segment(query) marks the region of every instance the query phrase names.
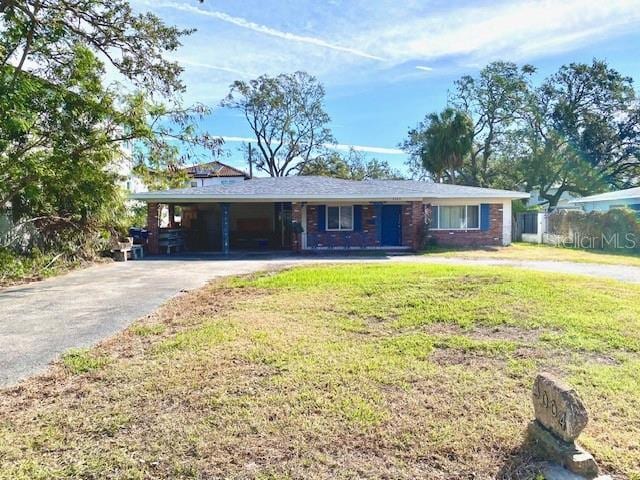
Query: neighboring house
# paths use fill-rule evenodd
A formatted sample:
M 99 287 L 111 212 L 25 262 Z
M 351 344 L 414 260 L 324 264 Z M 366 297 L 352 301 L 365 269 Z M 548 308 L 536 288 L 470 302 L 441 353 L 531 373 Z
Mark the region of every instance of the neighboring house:
M 530 198 L 527 200 L 526 205 L 528 207 L 541 207 L 548 210 L 548 201 L 540 196 L 540 190 L 535 189 L 530 192 Z M 572 199 L 573 200 L 577 198 L 569 192 L 563 192 L 560 197 L 555 209 L 565 209 L 576 208 L 571 203 Z M 557 188 L 552 188 L 548 192 L 551 196 L 557 192 Z
M 602 212 L 617 208 L 629 208 L 640 212 L 640 187 L 605 193 L 576 199 L 570 203 L 581 208 L 586 212 L 598 211 Z
M 112 167 L 117 174 L 121 177 L 120 186 L 130 193 L 136 193 L 148 191 L 148 189 L 142 180 L 133 173 L 133 162 L 132 147 L 130 142 L 122 142 L 120 146 L 121 155 L 114 163 Z
M 245 172 L 217 161 L 213 161 L 183 168 L 189 178 L 185 187 L 200 187 L 210 185 L 228 185 L 243 181 L 249 178 Z M 121 157 L 114 163 L 113 168 L 122 177 L 121 186 L 131 193 L 137 193 L 149 191 L 142 180 L 133 173 L 133 162 L 130 148 L 127 144 L 123 144 Z
M 201 187 L 211 185 L 229 185 L 243 181 L 249 178 L 245 172 L 217 161 L 212 161 L 187 167 L 184 169 L 189 177 L 188 187 Z
M 508 245 L 511 241 L 512 200 L 528 198 L 528 193 L 402 180 L 374 180 L 356 181 L 314 176 L 294 176 L 275 178 L 255 178 L 230 185 L 211 185 L 200 187 L 140 193 L 132 197 L 148 202 L 149 251 L 159 253 L 159 234 L 165 235 L 159 227 L 158 212 L 164 204 L 173 212 L 171 226 L 184 237 L 185 248 L 189 251 L 217 251 L 271 249 L 379 248 L 384 249 L 420 249 L 425 223 L 429 224 L 428 236 L 443 245 Z M 176 220 L 176 207 L 180 210 L 180 224 Z

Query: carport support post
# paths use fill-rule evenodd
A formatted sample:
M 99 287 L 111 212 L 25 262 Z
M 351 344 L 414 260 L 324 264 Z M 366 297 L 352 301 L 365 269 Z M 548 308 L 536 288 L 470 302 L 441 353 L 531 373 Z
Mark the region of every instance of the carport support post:
M 229 203 L 221 203 L 222 221 L 222 250 L 224 254 L 229 254 L 230 248 L 230 220 Z
M 376 238 L 376 243 L 378 246 L 382 245 L 382 210 L 383 204 L 377 201 L 374 205 L 375 218 Z
M 169 204 L 168 207 L 169 227 L 170 228 L 175 228 L 175 205 L 173 204 Z
M 297 203 L 293 202 L 292 205 L 291 217 L 292 223 L 296 223 L 303 227 L 305 227 L 302 223 L 302 209 L 303 207 L 301 203 Z M 301 233 L 295 231 L 295 229 L 292 229 L 292 250 L 296 252 L 300 252 L 301 248 Z
M 147 233 L 148 231 L 147 247 L 149 254 L 154 255 L 159 254 L 159 221 L 158 217 L 159 203 L 147 203 Z

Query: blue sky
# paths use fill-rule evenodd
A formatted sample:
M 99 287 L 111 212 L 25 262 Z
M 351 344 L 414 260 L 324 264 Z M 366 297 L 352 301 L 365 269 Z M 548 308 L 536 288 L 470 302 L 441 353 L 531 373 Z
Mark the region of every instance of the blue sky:
M 185 67 L 184 79 L 188 89 L 185 98 L 186 102 L 202 102 L 215 107 L 228 91 L 229 84 L 236 79 L 248 80 L 264 73 L 272 75 L 303 70 L 317 77 L 326 87 L 326 108 L 332 119 L 331 127 L 339 144 L 356 146 L 402 170 L 406 157 L 396 150 L 409 129 L 429 112 L 439 110 L 446 104 L 447 90 L 460 75 L 475 74 L 488 62 L 499 59 L 536 65 L 540 79 L 556 70 L 560 65 L 574 61 L 589 62 L 595 57 L 608 60 L 614 68 L 640 81 L 640 0 L 471 1 L 389 0 L 204 0 L 131 0 L 136 9 L 153 11 L 170 24 L 185 28 L 196 28 L 197 32 L 184 40 L 184 45 L 174 57 Z M 209 132 L 226 138 L 227 163 L 245 168 L 237 141 L 252 136 L 239 113 L 217 108 L 204 125 Z

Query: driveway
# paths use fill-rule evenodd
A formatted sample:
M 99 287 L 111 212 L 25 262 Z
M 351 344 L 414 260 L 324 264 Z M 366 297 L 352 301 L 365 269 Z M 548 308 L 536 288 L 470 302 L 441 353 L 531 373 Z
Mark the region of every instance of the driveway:
M 152 312 L 160 305 L 183 290 L 198 288 L 214 278 L 291 265 L 325 262 L 388 262 L 487 265 L 504 265 L 552 272 L 589 275 L 629 282 L 640 283 L 640 267 L 618 266 L 564 262 L 515 261 L 483 259 L 473 260 L 425 256 L 401 255 L 389 257 L 343 257 L 321 258 L 271 257 L 247 256 L 232 260 L 187 258 L 183 259 L 161 259 L 99 265 L 40 282 L 0 290 L 0 387 L 11 385 L 30 375 L 41 371 L 60 354 L 70 348 L 90 346 L 126 327 L 136 319 Z
M 262 261 L 150 260 L 143 261 L 98 265 L 39 282 L 0 290 L 0 387 L 10 385 L 27 376 L 41 371 L 61 353 L 72 347 L 84 347 L 92 345 L 129 325 L 132 321 L 153 311 L 165 301 L 182 291 L 197 288 L 217 277 L 253 272 L 265 266 Z

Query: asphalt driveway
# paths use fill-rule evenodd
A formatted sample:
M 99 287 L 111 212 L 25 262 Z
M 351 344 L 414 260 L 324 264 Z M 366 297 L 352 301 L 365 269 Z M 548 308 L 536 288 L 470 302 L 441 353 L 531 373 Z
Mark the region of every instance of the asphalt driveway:
M 408 262 L 476 265 L 500 265 L 553 272 L 589 275 L 629 282 L 640 283 L 640 267 L 560 262 L 489 260 L 474 260 L 424 256 L 405 255 L 389 257 L 302 258 L 244 257 L 232 260 L 210 259 L 174 259 L 150 260 L 99 265 L 40 282 L 0 290 L 0 387 L 11 385 L 30 375 L 41 371 L 60 354 L 70 348 L 90 346 L 126 327 L 136 319 L 152 312 L 160 305 L 183 290 L 194 289 L 217 277 L 248 273 L 271 268 L 315 262 Z
M 0 387 L 12 384 L 27 376 L 42 370 L 61 353 L 72 347 L 84 347 L 92 345 L 129 325 L 132 321 L 153 311 L 165 301 L 182 291 L 197 288 L 216 277 L 247 273 L 264 268 L 264 261 L 151 260 L 143 261 L 98 265 L 44 281 L 0 290 Z

